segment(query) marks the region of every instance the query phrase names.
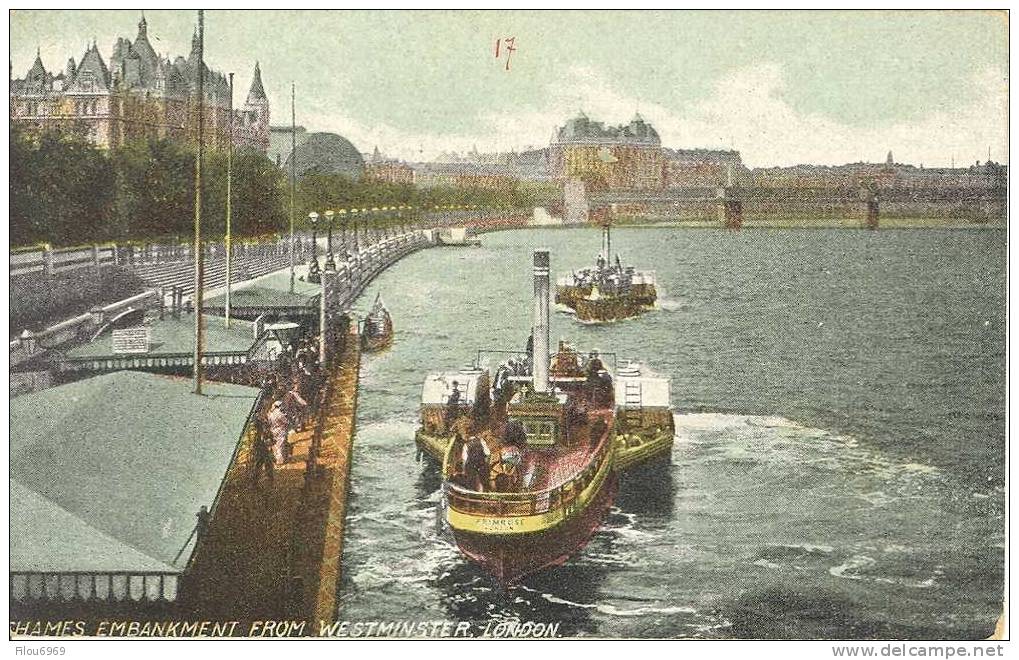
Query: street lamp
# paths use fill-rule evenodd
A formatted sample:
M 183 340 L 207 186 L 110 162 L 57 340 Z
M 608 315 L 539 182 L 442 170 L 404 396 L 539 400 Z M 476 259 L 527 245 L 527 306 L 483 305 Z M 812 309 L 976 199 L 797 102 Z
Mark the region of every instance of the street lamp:
M 312 250 L 311 259 L 309 263 L 309 268 L 308 281 L 314 283 L 321 283 L 320 271 L 317 259 L 317 235 L 316 226 L 319 216 L 318 212 L 312 211 L 307 215 L 312 228 Z
M 358 209 L 354 208 L 349 211 L 353 217 L 354 252 L 356 253 L 359 252 L 359 244 Z
M 339 211 L 341 228 L 341 244 L 345 255 L 347 250 L 347 228 L 349 220 L 346 209 L 340 209 Z
M 325 265 L 325 270 L 329 272 L 336 272 L 336 265 L 333 252 L 332 237 L 333 220 L 335 214 L 333 210 L 326 210 L 324 214 L 327 222 L 327 257 Z

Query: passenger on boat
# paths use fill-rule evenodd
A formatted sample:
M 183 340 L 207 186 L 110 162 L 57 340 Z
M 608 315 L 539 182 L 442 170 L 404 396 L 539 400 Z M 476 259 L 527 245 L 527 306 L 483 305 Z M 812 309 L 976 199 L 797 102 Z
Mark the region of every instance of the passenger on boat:
M 487 422 L 489 416 L 491 404 L 491 397 L 487 388 L 481 387 L 477 390 L 474 403 L 472 407 L 471 416 L 474 423 L 483 423 Z
M 527 435 L 523 423 L 515 419 L 510 419 L 505 426 L 503 443 L 508 446 L 525 446 L 527 441 Z
M 561 377 L 577 377 L 583 375 L 578 354 L 566 341 L 560 340 L 557 353 L 553 356 L 551 372 L 554 376 Z
M 447 405 L 444 417 L 444 425 L 448 433 L 452 427 L 460 413 L 459 409 L 461 400 L 458 381 L 453 381 L 452 386 L 452 391 L 447 400 Z
M 485 441 L 478 436 L 472 436 L 464 446 L 462 457 L 464 468 L 464 476 L 467 487 L 478 492 L 484 491 L 489 479 L 490 466 L 489 461 L 491 451 Z
M 495 401 L 501 401 L 509 397 L 505 396 L 511 391 L 511 384 L 508 377 L 512 374 L 512 368 L 509 364 L 513 361 L 511 360 L 500 365 L 496 371 L 492 388 Z
M 598 351 L 593 351 L 589 354 L 589 358 L 586 367 L 586 373 L 589 382 L 594 382 L 600 372 L 605 371 L 605 367 L 603 363 L 600 359 Z
M 501 449 L 499 459 L 491 469 L 491 488 L 497 492 L 518 492 L 520 488 L 520 466 L 522 462 L 522 455 L 520 449 L 514 445 L 507 445 Z

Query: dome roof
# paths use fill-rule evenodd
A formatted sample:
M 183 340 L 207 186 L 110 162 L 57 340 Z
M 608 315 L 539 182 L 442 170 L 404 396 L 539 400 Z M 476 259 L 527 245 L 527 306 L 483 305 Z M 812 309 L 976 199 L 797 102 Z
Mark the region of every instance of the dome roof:
M 340 174 L 353 178 L 358 178 L 363 174 L 365 166 L 363 158 L 358 149 L 346 138 L 332 133 L 312 133 L 296 147 L 296 174 L 302 176 L 311 172 L 330 174 Z M 284 168 L 289 172 L 290 162 L 289 155 Z

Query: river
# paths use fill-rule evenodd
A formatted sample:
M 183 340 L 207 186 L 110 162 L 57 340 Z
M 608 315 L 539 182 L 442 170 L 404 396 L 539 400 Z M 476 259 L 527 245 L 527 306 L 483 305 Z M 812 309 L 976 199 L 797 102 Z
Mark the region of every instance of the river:
M 504 593 L 461 556 L 435 521 L 440 482 L 435 464 L 415 461 L 414 435 L 421 384 L 428 371 L 453 370 L 470 362 L 479 348 L 522 349 L 530 327 L 531 250 L 551 248 L 553 273 L 591 265 L 601 244 L 597 229 L 528 229 L 486 234 L 481 248 L 435 248 L 410 255 L 380 276 L 359 299 L 356 310 L 363 313 L 379 291 L 393 314 L 397 331 L 393 348 L 363 360 L 339 617 L 347 621 L 412 620 L 561 622 L 559 635 L 616 637 L 785 638 L 977 638 L 989 635 L 1001 609 L 1004 561 L 1005 325 L 1006 240 L 1004 230 L 743 230 L 646 228 L 615 230 L 612 244 L 626 263 L 658 272 L 660 308 L 639 318 L 605 326 L 582 325 L 560 310 L 552 317 L 552 341 L 568 336 L 583 350 L 594 348 L 640 359 L 671 380 L 678 432 L 668 470 L 625 482 L 606 523 L 580 555 Z

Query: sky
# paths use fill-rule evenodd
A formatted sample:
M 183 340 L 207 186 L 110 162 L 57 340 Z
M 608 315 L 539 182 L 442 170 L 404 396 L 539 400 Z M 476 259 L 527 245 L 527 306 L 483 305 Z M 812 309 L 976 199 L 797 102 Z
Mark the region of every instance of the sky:
M 365 153 L 377 146 L 387 155 L 412 160 L 429 159 L 444 151 L 506 151 L 547 146 L 555 128 L 579 112 L 610 124 L 626 123 L 638 112 L 658 130 L 667 148 L 737 148 L 748 166 L 880 162 L 891 149 L 896 161 L 931 167 L 987 160 L 1007 162 L 1007 16 L 1001 11 L 260 11 L 214 10 L 206 12 L 206 61 L 212 69 L 235 73 L 236 102 L 246 97 L 255 61 L 260 63 L 274 124 L 290 124 L 290 83 L 296 85 L 297 123 L 311 131 L 340 132 Z M 118 35 L 135 39 L 140 11 L 14 11 L 10 23 L 12 75 L 23 78 L 38 50 L 47 69 L 63 70 L 69 57 L 79 59 L 94 38 L 107 62 Z M 150 40 L 158 53 L 187 56 L 197 19 L 195 11 L 145 11 Z M 515 48 L 506 67 L 508 37 Z

